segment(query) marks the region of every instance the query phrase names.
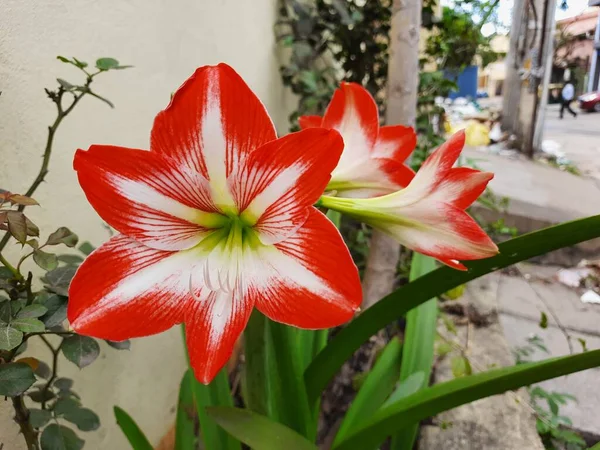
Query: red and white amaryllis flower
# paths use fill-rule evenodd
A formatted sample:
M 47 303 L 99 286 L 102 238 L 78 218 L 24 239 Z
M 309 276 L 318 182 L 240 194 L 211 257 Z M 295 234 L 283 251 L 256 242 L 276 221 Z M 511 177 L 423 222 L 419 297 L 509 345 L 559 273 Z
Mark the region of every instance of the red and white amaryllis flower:
M 230 66 L 222 65 L 198 69 L 177 91 L 168 107 L 157 115 L 151 134 L 150 151 L 96 145 L 75 154 L 74 166 L 86 196 L 101 217 L 121 233 L 93 252 L 78 269 L 69 289 L 68 317 L 73 329 L 82 334 L 116 341 L 159 333 L 179 323 L 186 323 L 188 349 L 196 377 L 204 383 L 210 382 L 228 358 L 254 307 L 275 321 L 307 329 L 328 328 L 348 321 L 362 302 L 358 272 L 336 227 L 313 206 L 322 194 L 341 155 L 344 143 L 336 130 L 308 129 L 279 139 L 263 105 Z
M 399 125 L 380 127 L 378 109 L 375 101 L 368 91 L 357 83 L 342 83 L 341 87 L 336 90 L 324 116 L 303 116 L 299 118 L 300 127 L 304 129 L 315 127 L 331 128 L 339 131 L 344 140 L 344 151 L 327 187 L 327 191 L 335 191 L 337 196 L 343 197 L 364 198 L 388 194 L 407 186 L 414 176 L 414 171 L 404 163 L 416 146 L 416 135 L 413 128 Z
M 321 200 L 323 206 L 348 214 L 390 235 L 403 245 L 419 252 L 433 257 L 445 264 L 460 270 L 467 270 L 459 261 L 481 259 L 495 255 L 498 251 L 497 247 L 482 229 L 464 210 L 472 204 L 484 191 L 488 182 L 493 178 L 493 174 L 463 167 L 452 168 L 464 146 L 465 135 L 463 131 L 457 133 L 430 155 L 407 188 L 395 193 L 375 198 L 363 199 L 348 199 L 323 196 Z

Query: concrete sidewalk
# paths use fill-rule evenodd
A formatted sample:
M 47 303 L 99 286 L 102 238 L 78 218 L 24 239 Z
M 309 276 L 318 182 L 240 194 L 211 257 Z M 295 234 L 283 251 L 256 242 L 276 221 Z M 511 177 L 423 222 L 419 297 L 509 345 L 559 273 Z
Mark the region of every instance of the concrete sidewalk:
M 520 274 L 515 276 L 493 274 L 486 277 L 489 289 L 495 290 L 500 314 L 500 322 L 509 345 L 514 348 L 525 346 L 528 338 L 536 334 L 542 339 L 549 352 L 537 351 L 531 356 L 532 360 L 539 360 L 554 356 L 566 355 L 571 351 L 578 353 L 582 351 L 582 346 L 578 340 L 583 338 L 589 350 L 600 348 L 600 305 L 586 304 L 581 301 L 578 292 L 559 283 L 554 278 L 558 270 L 557 267 L 529 265 L 521 263 L 519 267 Z M 577 397 L 577 402 L 570 402 L 561 407 L 560 413 L 573 421 L 573 427 L 595 440 L 600 440 L 600 417 L 597 413 L 597 408 L 600 403 L 600 367 L 540 383 L 546 390 L 567 393 Z M 539 325 L 542 312 L 546 313 L 548 320 L 548 328 L 542 329 Z
M 525 216 L 548 224 L 553 224 L 593 215 L 600 214 L 600 186 L 591 178 L 575 175 L 541 163 L 520 158 L 514 159 L 467 147 L 463 152 L 464 156 L 475 161 L 480 169 L 492 172 L 496 175 L 489 185 L 496 195 L 510 198 L 509 213 L 519 216 Z

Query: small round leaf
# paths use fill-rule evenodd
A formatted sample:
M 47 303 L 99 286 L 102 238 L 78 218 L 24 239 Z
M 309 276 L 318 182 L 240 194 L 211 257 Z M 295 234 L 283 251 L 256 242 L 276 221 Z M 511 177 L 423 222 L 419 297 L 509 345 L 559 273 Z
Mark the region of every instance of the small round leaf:
M 78 450 L 82 449 L 85 441 L 78 437 L 73 430 L 65 426 L 55 424 L 51 424 L 45 428 L 41 436 L 41 440 L 40 441 L 42 450 Z
M 98 343 L 93 339 L 89 337 L 77 335 L 75 335 L 64 339 L 61 349 L 64 355 L 67 359 L 75 364 L 80 368 L 82 368 L 90 364 L 98 357 L 100 349 Z
M 35 383 L 35 376 L 30 366 L 24 363 L 9 363 L 0 365 L 0 396 L 8 396 L 10 397 L 20 395 Z

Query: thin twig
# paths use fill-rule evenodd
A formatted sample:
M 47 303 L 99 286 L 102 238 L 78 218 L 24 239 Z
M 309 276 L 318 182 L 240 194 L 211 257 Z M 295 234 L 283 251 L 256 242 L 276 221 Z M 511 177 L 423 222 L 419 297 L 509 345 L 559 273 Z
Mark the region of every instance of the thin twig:
M 58 357 L 63 341 L 62 340 L 57 348 L 54 348 L 48 340 L 41 334 L 40 337 L 44 343 L 48 346 L 51 351 L 53 355 L 52 366 L 52 373 L 50 378 L 49 378 L 42 391 L 41 400 L 41 408 L 46 410 L 46 397 L 51 385 L 57 377 Z
M 24 195 L 30 198 L 44 180 L 47 174 L 53 146 L 55 134 L 59 126 L 63 120 L 74 108 L 83 97 L 90 92 L 89 87 L 93 80 L 93 78 L 97 73 L 92 74 L 88 74 L 87 80 L 80 94 L 73 94 L 74 98 L 69 107 L 63 110 L 62 102 L 65 92 L 64 88 L 60 87 L 56 93 L 51 93 L 51 98 L 56 105 L 57 109 L 57 115 L 55 120 L 52 125 L 48 127 L 48 134 L 41 167 L 38 174 L 29 188 Z M 10 238 L 11 234 L 8 230 L 0 241 L 0 251 L 4 249 Z M 25 205 L 19 205 L 17 210 L 21 212 L 25 209 Z

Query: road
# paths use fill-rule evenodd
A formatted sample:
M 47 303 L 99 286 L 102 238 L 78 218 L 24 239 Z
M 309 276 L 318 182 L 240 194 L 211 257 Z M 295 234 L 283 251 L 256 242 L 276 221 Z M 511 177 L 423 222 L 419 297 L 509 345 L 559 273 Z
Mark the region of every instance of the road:
M 583 174 L 600 180 L 600 113 L 587 113 L 576 109 L 579 113 L 576 119 L 567 113 L 563 119 L 559 119 L 559 105 L 548 105 L 546 112 L 546 117 L 543 140 L 551 140 L 560 144 L 561 149 Z

